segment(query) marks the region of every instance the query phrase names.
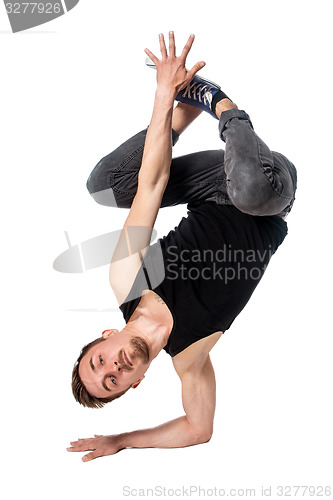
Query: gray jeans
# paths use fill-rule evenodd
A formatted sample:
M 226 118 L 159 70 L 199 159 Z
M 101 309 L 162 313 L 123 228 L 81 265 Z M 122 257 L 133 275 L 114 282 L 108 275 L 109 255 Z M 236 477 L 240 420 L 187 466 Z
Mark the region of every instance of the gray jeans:
M 255 133 L 250 118 L 244 110 L 232 109 L 222 113 L 219 123 L 219 135 L 225 143 L 225 150 L 212 150 L 193 153 L 172 159 L 169 181 L 162 200 L 161 207 L 170 206 L 198 201 L 213 201 L 219 204 L 233 205 L 243 212 L 253 215 L 279 215 L 283 217 L 289 212 L 294 201 L 297 181 L 296 168 L 283 154 L 271 151 Z M 87 189 L 97 203 L 129 209 L 137 190 L 138 174 L 141 164 L 147 128 L 134 136 L 100 161 L 92 171 L 87 182 Z M 172 130 L 173 146 L 180 136 Z

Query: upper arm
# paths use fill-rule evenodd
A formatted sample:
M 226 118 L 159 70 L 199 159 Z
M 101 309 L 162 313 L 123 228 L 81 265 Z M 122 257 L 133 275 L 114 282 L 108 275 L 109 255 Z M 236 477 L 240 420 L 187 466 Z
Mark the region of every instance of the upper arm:
M 209 355 L 208 355 L 205 362 L 201 367 L 197 366 L 182 373 L 180 368 L 176 369 L 178 364 L 174 363 L 176 370 L 181 379 L 182 387 L 182 401 L 184 410 L 186 414 L 187 420 L 194 433 L 208 441 L 213 433 L 213 424 L 216 402 L 216 386 L 214 370 Z
M 141 184 L 134 199 L 128 216 L 122 230 L 110 264 L 109 277 L 110 284 L 115 294 L 119 304 L 122 304 L 130 291 L 145 254 L 149 246 L 152 232 L 161 203 L 165 187 L 165 180 L 161 179 L 155 186 Z

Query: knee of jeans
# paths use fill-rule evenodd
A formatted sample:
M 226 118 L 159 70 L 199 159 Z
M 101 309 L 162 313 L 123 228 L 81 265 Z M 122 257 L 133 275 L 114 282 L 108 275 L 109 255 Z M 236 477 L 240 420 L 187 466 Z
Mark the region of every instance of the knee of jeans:
M 130 208 L 137 190 L 138 178 L 137 172 L 117 172 L 110 168 L 110 164 L 108 161 L 106 166 L 105 163 L 102 159 L 96 166 L 87 179 L 86 186 L 88 191 L 92 197 L 97 203 L 105 206 L 123 208 Z
M 229 191 L 229 197 L 235 207 L 245 213 L 255 216 L 269 216 L 276 215 L 283 211 L 291 200 L 281 196 L 270 188 L 266 189 L 256 183 L 245 184 L 247 185 L 239 186 Z
M 106 181 L 105 176 L 105 172 L 104 159 L 103 159 L 99 161 L 90 174 L 87 180 L 86 185 L 88 191 L 91 195 L 94 193 L 106 188 L 105 181 Z
M 108 178 L 109 176 L 106 171 L 103 164 L 103 160 L 101 160 L 96 166 L 91 173 L 88 178 L 86 182 L 86 187 L 89 193 L 96 202 L 102 205 L 109 206 L 117 206 L 117 204 L 114 193 Z
M 89 178 L 87 182 L 87 187 L 89 192 L 91 196 L 98 204 L 111 207 L 118 207 L 118 204 L 115 195 L 114 191 L 111 187 L 97 191 L 93 189 L 91 189 L 91 185 L 89 183 Z
M 95 191 L 94 183 L 93 172 L 89 175 L 89 176 L 86 182 L 86 187 L 90 195 L 92 195 Z

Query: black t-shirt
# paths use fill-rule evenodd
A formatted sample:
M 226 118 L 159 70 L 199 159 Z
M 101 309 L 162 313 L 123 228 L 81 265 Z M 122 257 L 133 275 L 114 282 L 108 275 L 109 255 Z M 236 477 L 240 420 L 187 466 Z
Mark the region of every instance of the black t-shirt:
M 149 247 L 146 257 L 136 277 L 132 288 L 125 301 L 120 308 L 127 323 L 140 301 L 143 290 L 151 289 L 163 299 L 171 312 L 174 322 L 165 350 L 173 357 L 195 342 L 218 331 L 225 332 L 229 327 L 248 301 L 261 278 L 270 259 L 287 234 L 287 223 L 277 216 L 253 216 L 243 213 L 233 206 L 227 205 L 219 205 L 213 202 L 200 202 L 188 205 L 188 216 L 183 218 L 175 229 Z

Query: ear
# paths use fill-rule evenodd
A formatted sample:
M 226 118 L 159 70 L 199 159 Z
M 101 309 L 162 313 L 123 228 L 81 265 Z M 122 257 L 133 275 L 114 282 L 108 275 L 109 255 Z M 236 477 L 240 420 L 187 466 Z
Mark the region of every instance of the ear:
M 139 379 L 136 383 L 132 384 L 132 386 L 130 387 L 134 388 L 138 387 L 138 386 L 145 377 L 145 375 L 143 375 L 141 379 Z
M 102 337 L 105 339 L 112 335 L 117 334 L 115 333 L 119 333 L 119 330 L 117 329 L 109 329 L 111 330 L 106 330 L 102 332 Z

